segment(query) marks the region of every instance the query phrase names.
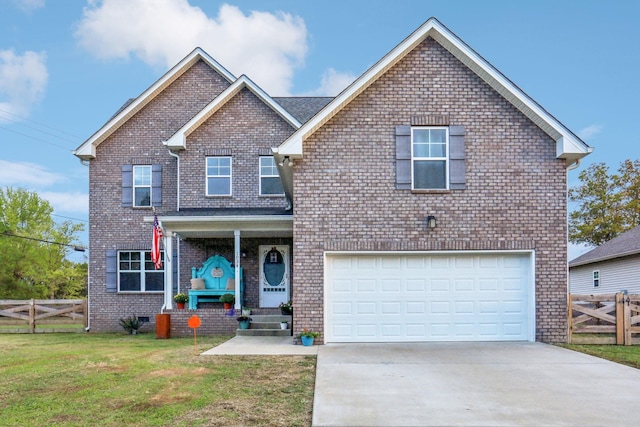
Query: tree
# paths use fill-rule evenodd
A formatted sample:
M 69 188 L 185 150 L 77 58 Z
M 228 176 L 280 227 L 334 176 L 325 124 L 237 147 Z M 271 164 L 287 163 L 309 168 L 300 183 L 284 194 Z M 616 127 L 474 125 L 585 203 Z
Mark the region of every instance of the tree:
M 39 197 L 36 193 L 21 189 L 6 188 L 3 192 L 0 188 L 0 298 L 22 299 L 35 298 L 54 298 L 65 294 L 64 288 L 78 288 L 78 282 L 86 284 L 86 278 L 79 277 L 78 270 L 66 259 L 66 255 L 77 243 L 76 235 L 84 226 L 66 221 L 57 225 L 51 216 L 53 209 L 49 203 Z
M 569 189 L 569 201 L 579 203 L 578 208 L 570 213 L 569 220 L 569 240 L 573 243 L 585 243 L 597 246 L 640 224 L 640 160 L 625 160 L 618 169 L 617 173 L 609 173 L 609 167 L 603 163 L 593 164 L 579 174 L 581 185 Z

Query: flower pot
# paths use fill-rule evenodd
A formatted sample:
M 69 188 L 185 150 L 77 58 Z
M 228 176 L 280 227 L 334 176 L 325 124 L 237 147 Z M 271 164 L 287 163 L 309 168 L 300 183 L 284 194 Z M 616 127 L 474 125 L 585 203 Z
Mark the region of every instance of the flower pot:
M 286 330 L 288 327 L 288 323 L 286 322 L 282 322 L 281 321 L 280 326 L 282 330 Z
M 292 309 L 287 309 L 281 308 L 281 314 L 284 315 L 292 315 Z
M 226 310 L 230 310 L 232 308 L 232 304 L 230 303 L 223 303 L 223 308 Z
M 303 336 L 301 337 L 302 345 L 305 346 L 312 346 L 314 342 L 314 337 L 307 337 Z
M 245 316 L 250 316 L 251 312 L 251 309 L 242 309 L 242 315 Z
M 176 303 L 177 309 L 181 309 L 181 310 L 185 308 L 185 303 L 178 302 Z
M 248 320 L 244 321 L 239 321 L 240 330 L 241 329 L 249 329 L 250 323 L 250 321 Z

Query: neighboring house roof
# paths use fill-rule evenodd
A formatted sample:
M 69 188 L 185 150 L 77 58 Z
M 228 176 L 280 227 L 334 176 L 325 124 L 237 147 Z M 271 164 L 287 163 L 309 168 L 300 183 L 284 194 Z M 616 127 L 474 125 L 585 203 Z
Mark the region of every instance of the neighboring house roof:
M 302 124 L 281 105 L 276 102 L 265 92 L 245 75 L 242 75 L 226 89 L 205 107 L 167 140 L 163 142 L 166 146 L 172 150 L 181 150 L 186 149 L 186 141 L 187 137 L 238 93 L 243 89 L 248 89 L 269 107 L 291 125 L 294 129 L 298 129 Z
M 306 122 L 316 114 L 331 101 L 334 97 L 274 97 L 272 98 L 302 123 Z
M 640 253 L 640 225 L 607 242 L 576 258 L 569 263 L 570 268 L 603 261 L 638 254 Z
M 436 19 L 432 17 L 401 43 L 392 50 L 335 98 L 318 114 L 308 121 L 292 135 L 275 152 L 281 158 L 288 156 L 295 159 L 303 157 L 303 142 L 325 123 L 329 120 L 427 38 L 431 37 L 452 54 L 556 141 L 557 157 L 566 159 L 571 162 L 577 161 L 591 152 L 592 148 L 562 124 L 471 48 Z
M 202 60 L 210 66 L 224 78 L 231 83 L 236 80 L 235 76 L 232 74 L 199 47 L 194 50 L 181 61 L 173 67 L 150 87 L 138 97 L 127 103 L 104 125 L 86 141 L 75 150 L 74 154 L 84 160 L 89 160 L 95 158 L 96 152 L 96 147 L 106 139 L 129 119 L 155 98 L 160 93 L 167 87 L 176 80 L 196 62 Z

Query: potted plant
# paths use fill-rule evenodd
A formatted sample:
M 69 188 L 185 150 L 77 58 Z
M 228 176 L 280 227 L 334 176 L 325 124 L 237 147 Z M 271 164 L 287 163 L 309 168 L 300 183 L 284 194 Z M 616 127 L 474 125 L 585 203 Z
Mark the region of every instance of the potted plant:
M 320 336 L 320 333 L 304 328 L 301 333 L 300 333 L 296 336 L 301 339 L 303 346 L 309 346 L 313 345 L 314 341 L 314 339 Z
M 219 301 L 224 304 L 224 309 L 226 310 L 230 310 L 235 301 L 235 296 L 232 294 L 230 294 L 226 293 L 228 294 L 224 294 L 220 297 Z
M 293 310 L 292 306 L 292 302 L 290 299 L 288 302 L 284 302 L 280 303 L 279 307 L 282 315 L 292 315 L 292 310 Z
M 124 329 L 128 334 L 136 335 L 141 325 L 139 320 L 137 316 L 131 314 L 131 316 L 119 319 L 119 323 Z
M 249 316 L 251 313 L 252 309 L 247 307 L 242 307 L 242 315 L 245 316 Z
M 242 315 L 243 316 L 239 316 L 237 319 L 239 323 L 240 329 L 249 329 L 252 318 L 248 316 Z
M 185 308 L 185 304 L 187 303 L 189 298 L 187 294 L 181 293 L 177 293 L 173 298 L 176 303 L 178 309 L 183 309 Z

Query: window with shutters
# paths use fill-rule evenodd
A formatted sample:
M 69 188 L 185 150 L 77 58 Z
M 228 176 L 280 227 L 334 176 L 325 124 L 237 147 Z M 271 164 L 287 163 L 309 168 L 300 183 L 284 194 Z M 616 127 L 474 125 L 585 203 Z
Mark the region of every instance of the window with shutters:
M 411 129 L 412 189 L 422 190 L 439 189 L 448 189 L 448 127 L 415 127 Z
M 150 165 L 144 166 L 137 165 L 139 166 L 133 166 L 133 207 L 150 207 L 152 204 L 152 169 Z
M 600 281 L 600 279 L 599 270 L 595 270 L 594 272 L 593 270 L 593 287 L 599 287 Z
M 231 164 L 231 157 L 223 156 L 219 157 L 206 157 L 206 196 L 230 196 L 231 194 L 232 173 Z
M 119 292 L 164 292 L 164 254 L 161 250 L 161 256 L 163 268 L 156 270 L 154 264 L 151 259 L 151 251 L 118 251 L 118 267 L 117 272 Z

